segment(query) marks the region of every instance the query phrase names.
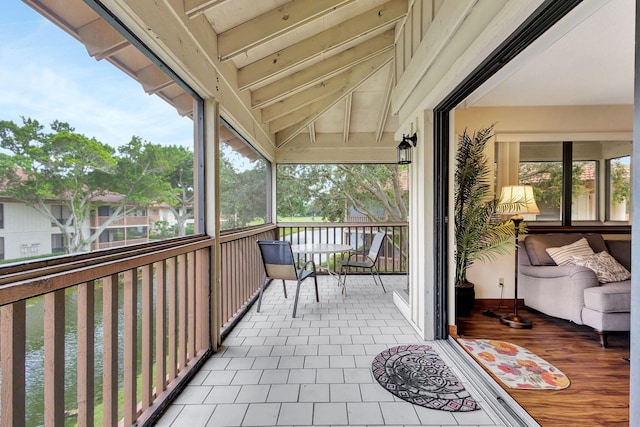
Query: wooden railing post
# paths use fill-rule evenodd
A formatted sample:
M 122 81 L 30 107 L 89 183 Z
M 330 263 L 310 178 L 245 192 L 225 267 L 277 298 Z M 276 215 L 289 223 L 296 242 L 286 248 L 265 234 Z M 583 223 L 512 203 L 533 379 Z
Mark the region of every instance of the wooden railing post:
M 94 319 L 95 311 L 95 281 L 90 282 L 78 285 L 78 330 L 77 379 L 78 427 L 89 427 L 94 425 L 94 407 L 95 403 L 94 380 L 95 365 L 94 356 L 94 345 L 95 323 Z
M 26 329 L 26 305 L 24 300 L 0 307 L 1 324 L 0 339 L 0 348 L 2 365 L 1 402 L 1 412 L 0 425 L 8 427 L 25 427 L 25 351 Z
M 65 356 L 64 352 L 65 346 L 65 289 L 45 294 L 44 301 L 44 421 L 46 427 L 52 427 L 64 425 L 64 386 Z

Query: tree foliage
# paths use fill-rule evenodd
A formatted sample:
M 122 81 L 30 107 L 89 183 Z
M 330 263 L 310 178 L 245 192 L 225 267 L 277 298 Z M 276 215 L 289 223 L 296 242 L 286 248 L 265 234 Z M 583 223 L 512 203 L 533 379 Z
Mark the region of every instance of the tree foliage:
M 402 182 L 402 175 L 406 176 L 406 166 L 394 164 L 387 165 L 375 164 L 325 164 L 321 165 L 280 165 L 278 169 L 278 180 L 277 199 L 279 216 L 319 216 L 328 221 L 345 221 L 352 207 L 372 221 L 406 221 L 408 217 L 408 192 Z
M 232 229 L 244 227 L 257 222 L 264 222 L 267 211 L 267 195 L 266 186 L 267 169 L 266 162 L 260 158 L 249 165 L 240 166 L 240 162 L 235 156 L 241 156 L 225 144 L 221 145 L 219 165 L 221 229 Z
M 192 196 L 193 178 L 174 178 L 178 165 L 186 165 L 186 153 L 174 147 L 170 149 L 144 141 L 136 135 L 116 152 L 112 147 L 77 132 L 67 123 L 55 121 L 51 124 L 49 133 L 37 120 L 22 117 L 22 126 L 10 121 L 0 121 L 0 146 L 12 154 L 0 154 L 0 180 L 2 193 L 35 209 L 59 229 L 70 253 L 86 250 L 107 227 L 127 214 L 127 208 L 133 209 L 164 201 L 173 206 L 192 203 L 188 197 L 190 191 Z M 98 201 L 110 195 L 111 214 L 88 234 L 85 225 Z M 51 205 L 62 205 L 68 216 L 61 218 L 51 210 Z M 176 188 L 184 188 L 186 196 L 181 199 Z M 184 169 L 185 176 L 190 173 L 188 169 L 192 164 Z

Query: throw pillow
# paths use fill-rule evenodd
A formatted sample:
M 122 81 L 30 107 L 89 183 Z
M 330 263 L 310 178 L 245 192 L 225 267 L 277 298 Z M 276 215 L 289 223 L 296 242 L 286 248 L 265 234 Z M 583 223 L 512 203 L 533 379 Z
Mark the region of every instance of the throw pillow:
M 603 251 L 592 255 L 582 256 L 572 256 L 569 262 L 574 265 L 583 266 L 589 268 L 594 271 L 600 283 L 616 282 L 631 279 L 631 273 L 607 252 Z
M 578 257 L 595 254 L 585 237 L 583 237 L 577 241 L 568 245 L 551 248 L 546 248 L 546 251 L 557 265 L 568 265 L 571 257 L 574 256 Z

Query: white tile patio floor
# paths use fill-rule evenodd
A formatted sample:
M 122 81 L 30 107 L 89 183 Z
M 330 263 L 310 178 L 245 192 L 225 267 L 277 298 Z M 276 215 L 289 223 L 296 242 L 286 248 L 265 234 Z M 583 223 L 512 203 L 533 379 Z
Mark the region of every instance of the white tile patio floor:
M 313 279 L 307 279 L 302 286 L 296 319 L 291 318 L 295 283 L 287 281 L 288 299 L 284 300 L 281 281 L 274 281 L 265 293 L 261 313 L 256 313 L 256 304 L 224 341 L 220 350 L 212 356 L 158 422 L 157 426 L 342 426 L 346 425 L 359 426 L 506 426 L 493 405 L 483 404 L 483 398 L 473 384 L 466 380 L 447 354 L 440 354 L 483 409 L 471 412 L 451 412 L 429 409 L 403 401 L 382 388 L 373 377 L 371 367 L 372 359 L 384 349 L 400 344 L 435 344 L 434 349 L 438 349 L 437 343 L 422 341 L 400 313 L 392 301 L 393 290 L 406 288 L 406 276 L 382 276 L 388 293 L 374 285 L 369 275 L 349 276 L 347 297 L 342 295 L 334 279 L 328 276 L 319 276 L 320 303 L 314 302 Z

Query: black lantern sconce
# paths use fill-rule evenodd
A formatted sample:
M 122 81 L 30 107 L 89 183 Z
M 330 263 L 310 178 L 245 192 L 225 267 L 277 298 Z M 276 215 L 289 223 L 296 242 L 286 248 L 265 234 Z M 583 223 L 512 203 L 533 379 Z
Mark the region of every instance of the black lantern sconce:
M 411 155 L 411 150 L 412 146 L 416 148 L 417 140 L 417 136 L 415 132 L 412 136 L 404 135 L 401 142 L 397 147 L 398 159 L 398 164 L 409 164 L 412 162 Z

